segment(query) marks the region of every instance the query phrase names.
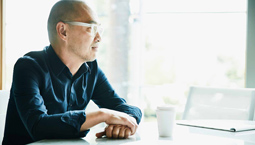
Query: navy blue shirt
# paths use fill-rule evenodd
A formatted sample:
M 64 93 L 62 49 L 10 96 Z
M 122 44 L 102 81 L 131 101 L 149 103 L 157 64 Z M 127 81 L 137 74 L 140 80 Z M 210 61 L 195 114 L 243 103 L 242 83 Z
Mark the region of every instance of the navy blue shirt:
M 101 108 L 106 108 L 119 111 L 124 112 L 134 117 L 139 124 L 142 115 L 140 109 L 136 107 L 127 104 L 125 100 L 119 97 L 112 88 L 103 72 L 98 66 L 96 60 L 92 62 L 83 63 L 75 75 L 73 76 L 68 68 L 59 58 L 56 54 L 53 48 L 50 46 L 41 51 L 36 51 L 28 53 L 17 61 L 14 67 L 13 80 L 8 106 L 3 144 L 27 144 L 41 139 L 58 138 L 77 138 L 86 136 L 89 130 L 80 133 L 80 126 L 85 122 L 86 118 L 85 109 L 91 99 Z

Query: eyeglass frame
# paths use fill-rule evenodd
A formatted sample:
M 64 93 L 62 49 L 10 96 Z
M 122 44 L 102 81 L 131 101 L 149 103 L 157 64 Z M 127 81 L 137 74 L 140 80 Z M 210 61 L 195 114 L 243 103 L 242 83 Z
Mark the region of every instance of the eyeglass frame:
M 102 36 L 102 34 L 104 30 L 102 26 L 100 25 L 102 24 L 94 24 L 81 22 L 71 21 L 63 21 L 63 23 L 66 23 L 72 25 L 80 26 L 91 27 L 92 31 L 91 29 L 91 34 L 94 38 L 98 32 L 101 38 Z M 97 28 L 96 32 L 94 32 L 94 29 L 96 26 Z M 92 34 L 93 33 L 95 34 Z

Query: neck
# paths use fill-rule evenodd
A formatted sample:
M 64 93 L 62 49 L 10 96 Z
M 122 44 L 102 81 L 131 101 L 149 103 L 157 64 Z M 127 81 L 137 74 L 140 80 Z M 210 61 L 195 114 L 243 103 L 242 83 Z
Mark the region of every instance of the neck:
M 61 60 L 69 69 L 73 76 L 76 74 L 80 67 L 84 62 L 85 61 L 83 61 L 78 58 L 74 56 L 70 53 L 66 50 L 68 49 L 62 48 L 57 48 L 59 47 L 54 48 L 53 46 L 55 52 L 56 52 L 57 55 Z

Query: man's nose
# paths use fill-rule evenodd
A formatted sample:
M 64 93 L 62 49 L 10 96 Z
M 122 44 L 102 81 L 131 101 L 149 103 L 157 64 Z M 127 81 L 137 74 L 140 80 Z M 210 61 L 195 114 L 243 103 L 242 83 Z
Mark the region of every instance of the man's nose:
M 101 37 L 99 33 L 97 32 L 95 37 L 95 41 L 98 42 L 102 41 L 101 40 Z

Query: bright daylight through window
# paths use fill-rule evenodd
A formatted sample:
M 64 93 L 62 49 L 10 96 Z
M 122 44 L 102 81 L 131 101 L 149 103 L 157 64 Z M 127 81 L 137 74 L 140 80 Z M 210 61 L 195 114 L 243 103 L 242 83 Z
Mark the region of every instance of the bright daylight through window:
M 139 106 L 143 111 L 145 121 L 154 120 L 156 106 L 164 103 L 178 105 L 177 116 L 179 120 L 183 111 L 188 91 L 190 85 L 196 85 L 226 87 L 244 87 L 245 58 L 246 36 L 246 20 L 247 2 L 244 0 L 89 0 L 94 6 L 101 22 L 104 27 L 104 31 L 101 44 L 99 49 L 98 62 L 115 89 L 119 95 L 125 98 L 129 103 Z M 42 50 L 44 46 L 49 45 L 47 30 L 47 19 L 50 9 L 56 0 L 47 1 L 43 0 L 19 0 L 11 1 L 7 0 L 6 5 L 6 73 L 4 88 L 7 89 L 11 86 L 13 66 L 17 59 L 29 51 L 38 50 Z

